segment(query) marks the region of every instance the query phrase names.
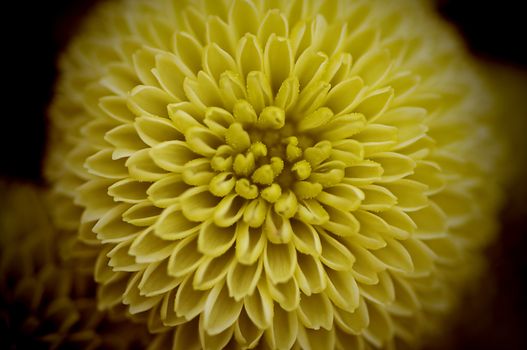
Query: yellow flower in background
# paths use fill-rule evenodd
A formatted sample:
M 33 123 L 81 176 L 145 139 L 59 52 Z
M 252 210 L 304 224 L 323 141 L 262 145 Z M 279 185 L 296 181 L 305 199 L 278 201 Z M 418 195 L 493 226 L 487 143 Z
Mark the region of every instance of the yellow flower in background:
M 66 257 L 70 239 L 64 236 L 51 225 L 45 205 L 42 190 L 28 184 L 17 183 L 11 184 L 0 182 L 0 190 L 3 196 L 0 205 L 0 325 L 1 334 L 0 345 L 3 349 L 124 349 L 130 349 L 132 345 L 140 347 L 148 343 L 149 337 L 144 328 L 131 322 L 121 314 L 98 311 L 95 298 L 95 291 L 93 279 L 84 266 L 78 264 L 79 260 L 74 260 Z
M 461 289 L 478 275 L 480 250 L 494 232 L 500 174 L 496 167 L 500 149 L 491 127 L 492 102 L 454 35 L 423 5 L 412 1 L 269 1 L 259 0 L 205 1 L 116 1 L 101 5 L 88 21 L 63 57 L 56 96 L 50 111 L 52 124 L 46 174 L 53 187 L 54 225 L 80 239 L 90 253 L 96 251 L 95 278 L 98 283 L 97 304 L 102 310 L 127 306 L 130 316 L 146 323 L 150 332 L 159 334 L 150 348 L 200 349 L 245 348 L 361 349 L 418 346 L 423 338 L 441 332 L 441 320 L 449 314 Z

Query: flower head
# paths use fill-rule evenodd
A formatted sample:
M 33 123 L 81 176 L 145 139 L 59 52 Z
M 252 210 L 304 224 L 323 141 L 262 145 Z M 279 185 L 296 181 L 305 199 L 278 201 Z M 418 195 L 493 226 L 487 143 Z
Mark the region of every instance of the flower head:
M 487 177 L 496 159 L 488 150 L 493 135 L 485 123 L 486 106 L 481 105 L 482 96 L 487 96 L 456 41 L 423 5 L 402 1 L 396 5 L 375 1 L 159 1 L 122 1 L 101 6 L 65 55 L 56 99 L 51 111 L 53 126 L 48 168 L 57 199 L 57 219 L 99 250 L 94 276 L 99 283 L 98 304 L 102 309 L 127 304 L 129 312 L 147 320 L 150 331 L 161 333 L 156 344 L 173 341 L 176 348 L 200 347 L 217 350 L 233 343 L 249 349 L 258 345 L 271 348 L 346 348 L 350 342 L 360 347 L 389 347 L 399 343 L 415 344 L 422 333 L 436 330 L 437 316 L 451 308 L 458 284 L 474 271 L 472 251 L 486 241 L 493 228 L 495 182 Z

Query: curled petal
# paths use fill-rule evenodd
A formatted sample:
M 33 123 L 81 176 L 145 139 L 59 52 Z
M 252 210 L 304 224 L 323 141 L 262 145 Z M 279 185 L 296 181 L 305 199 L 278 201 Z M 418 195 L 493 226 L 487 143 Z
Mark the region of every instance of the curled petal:
M 249 295 L 253 294 L 261 275 L 263 267 L 262 259 L 260 259 L 252 265 L 245 265 L 237 263 L 232 264 L 227 275 L 227 285 L 229 289 L 229 295 L 238 301 Z
M 296 262 L 296 251 L 292 243 L 286 244 L 276 244 L 268 243 L 265 248 L 264 265 L 266 273 L 272 283 L 280 283 L 289 280 L 294 274 Z
M 352 273 L 348 271 L 337 271 L 330 269 L 326 269 L 326 273 L 328 277 L 328 286 L 326 290 L 329 297 L 335 305 L 349 312 L 353 312 L 358 307 L 359 303 L 360 291 Z
M 186 163 L 194 159 L 198 158 L 198 156 L 185 142 L 179 141 L 168 141 L 159 144 L 150 150 L 150 154 L 156 165 L 165 170 L 175 172 L 182 172 Z
M 182 279 L 169 276 L 167 272 L 168 260 L 166 259 L 162 261 L 148 265 L 143 274 L 138 286 L 141 295 L 148 297 L 150 297 L 163 294 L 173 289 L 181 283 Z
M 164 240 L 156 236 L 152 231 L 147 229 L 136 238 L 134 239 L 129 251 L 131 255 L 135 256 L 137 262 L 142 263 L 149 263 L 166 259 L 172 252 L 175 247 L 175 244 L 169 244 Z
M 193 282 L 194 289 L 205 290 L 213 288 L 213 287 L 224 279 L 233 263 L 234 252 L 232 250 L 224 254 L 216 257 L 208 256 L 204 257 L 204 258 L 195 272 Z
M 223 284 L 217 284 L 210 292 L 206 302 L 203 317 L 204 327 L 207 333 L 211 335 L 218 334 L 233 325 L 240 313 L 243 306 L 243 302 L 237 301 L 229 296 L 227 286 Z
M 265 337 L 272 348 L 282 350 L 292 349 L 291 348 L 295 342 L 298 329 L 298 319 L 295 312 L 289 312 L 279 307 L 275 307 L 275 311 L 272 326 L 265 331 Z
M 198 250 L 205 255 L 212 257 L 220 256 L 229 250 L 233 244 L 236 238 L 235 230 L 236 230 L 235 226 L 224 227 L 218 226 L 213 221 L 207 221 L 200 225 L 201 227 L 198 238 Z
M 319 293 L 325 290 L 327 283 L 326 273 L 322 264 L 319 259 L 309 255 L 302 254 L 297 254 L 298 263 L 296 268 L 294 277 L 297 282 L 300 289 L 305 295 L 310 295 L 313 293 Z
M 367 304 L 363 298 L 360 298 L 359 307 L 352 312 L 349 312 L 337 307 L 334 309 L 335 321 L 337 325 L 345 331 L 352 334 L 359 335 L 363 330 L 367 328 L 370 322 L 369 314 Z
M 263 234 L 261 228 L 251 228 L 248 224 L 240 222 L 236 227 L 236 256 L 239 262 L 246 265 L 252 265 L 262 254 L 266 245 L 267 240 Z
M 179 277 L 184 276 L 192 272 L 200 265 L 203 260 L 203 255 L 198 251 L 197 244 L 197 234 L 194 234 L 178 242 L 173 249 L 169 259 L 168 271 L 171 276 Z
M 184 278 L 183 282 L 179 285 L 173 306 L 176 313 L 179 317 L 183 317 L 189 321 L 193 319 L 203 311 L 210 290 L 203 291 L 193 289 L 192 282 L 193 277 L 191 273 Z
M 254 293 L 245 297 L 243 304 L 244 304 L 244 308 L 252 322 L 260 329 L 267 329 L 273 324 L 274 314 L 274 303 L 269 291 L 265 283 L 259 283 Z
M 204 221 L 210 218 L 218 208 L 219 199 L 211 194 L 208 189 L 208 186 L 201 186 L 189 189 L 181 195 L 180 200 L 182 211 L 187 219 L 198 222 Z
M 164 240 L 177 240 L 185 238 L 193 234 L 199 230 L 202 225 L 198 223 L 190 221 L 183 215 L 180 204 L 175 204 L 165 209 L 159 218 L 154 228 L 156 236 Z
M 326 233 L 319 229 L 322 251 L 320 256 L 320 260 L 327 266 L 334 270 L 345 271 L 349 271 L 352 267 L 355 260 L 353 256 L 345 246 L 337 240 Z
M 299 318 L 305 327 L 316 330 L 323 328 L 327 330 L 331 329 L 333 325 L 333 306 L 325 293 L 318 293 L 307 296 L 303 296 L 301 299 L 298 311 Z

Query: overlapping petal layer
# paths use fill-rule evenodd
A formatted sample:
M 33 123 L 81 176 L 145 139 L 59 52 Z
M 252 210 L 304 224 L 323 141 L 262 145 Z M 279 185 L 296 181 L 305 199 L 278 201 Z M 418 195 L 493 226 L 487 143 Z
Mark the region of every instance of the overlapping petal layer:
M 42 190 L 32 185 L 18 183 L 8 184 L 1 182 L 0 188 L 4 196 L 0 208 L 0 302 L 2 339 L 1 343 L 3 348 L 66 349 L 127 349 L 146 346 L 151 337 L 141 325 L 133 323 L 121 312 L 114 311 L 110 312 L 98 310 L 95 298 L 95 287 L 89 262 L 76 253 L 71 253 L 76 236 L 64 235 L 53 227 L 49 219 Z
M 62 63 L 62 75 L 52 109 L 52 144 L 48 153 L 48 179 L 53 183 L 56 223 L 65 230 L 77 231 L 81 240 L 99 252 L 95 267 L 99 307 L 111 309 L 123 304 L 158 336 L 152 347 L 220 349 L 226 347 L 289 349 L 294 348 L 389 348 L 419 344 L 422 335 L 438 331 L 441 317 L 449 311 L 461 286 L 478 270 L 477 253 L 494 232 L 498 174 L 493 173 L 499 151 L 489 126 L 490 100 L 458 42 L 425 6 L 408 0 L 390 4 L 379 1 L 205 1 L 124 1 L 102 5 L 73 42 Z

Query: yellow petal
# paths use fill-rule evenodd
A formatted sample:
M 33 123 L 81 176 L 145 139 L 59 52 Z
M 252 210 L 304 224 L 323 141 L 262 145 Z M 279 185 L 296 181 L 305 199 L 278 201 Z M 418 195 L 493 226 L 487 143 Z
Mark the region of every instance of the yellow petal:
M 388 341 L 393 338 L 394 329 L 392 320 L 387 313 L 382 307 L 375 304 L 368 304 L 368 309 L 370 316 L 370 320 L 369 327 L 363 331 L 364 337 L 372 344 L 377 347 L 381 347 Z
M 299 202 L 298 207 L 297 213 L 295 214 L 295 218 L 308 224 L 319 225 L 326 223 L 329 219 L 329 215 L 325 209 L 320 205 L 318 201 L 312 199 L 308 199 Z
M 267 12 L 260 25 L 257 36 L 260 43 L 264 46 L 268 41 L 270 37 L 274 34 L 280 37 L 288 37 L 288 24 L 287 20 L 281 12 L 277 9 L 274 9 Z
M 236 64 L 233 58 L 224 50 L 215 43 L 210 43 L 205 49 L 203 53 L 202 60 L 202 65 L 207 73 L 217 81 L 219 81 L 221 74 L 226 71 L 236 71 Z
M 176 54 L 191 71 L 196 74 L 201 69 L 201 65 L 202 49 L 201 44 L 191 35 L 185 32 L 177 32 L 174 36 L 174 50 Z
M 127 123 L 116 127 L 109 131 L 104 134 L 104 140 L 111 144 L 115 147 L 112 154 L 112 159 L 118 159 L 128 157 L 132 155 L 136 152 L 146 147 L 146 145 L 137 134 L 133 124 Z
M 168 259 L 163 259 L 165 260 L 155 263 L 149 264 L 145 270 L 138 285 L 139 290 L 141 295 L 148 297 L 151 297 L 163 294 L 173 289 L 181 283 L 182 279 L 169 276 L 167 272 Z
M 317 330 L 321 328 L 329 330 L 333 327 L 333 306 L 325 293 L 319 293 L 317 294 L 313 294 L 309 296 L 303 296 L 301 299 L 298 311 L 299 319 L 306 328 Z
M 157 166 L 152 158 L 150 154 L 150 149 L 144 149 L 133 154 L 126 162 L 126 167 L 128 167 L 129 173 L 131 178 L 142 181 L 155 181 L 163 177 L 167 172 L 163 169 Z
M 128 105 L 130 109 L 138 117 L 145 115 L 151 117 L 161 117 L 168 118 L 167 105 L 176 101 L 164 91 L 158 88 L 151 86 L 145 86 L 141 85 L 134 88 L 130 93 L 128 101 Z
M 312 225 L 299 220 L 291 220 L 291 225 L 293 233 L 293 242 L 295 246 L 296 250 L 302 253 L 307 254 L 314 256 L 318 256 L 322 251 L 322 246 L 320 242 L 319 235 Z
M 368 185 L 364 186 L 360 186 L 360 188 L 364 194 L 364 199 L 360 206 L 361 209 L 378 212 L 377 211 L 381 212 L 391 208 L 397 204 L 399 198 L 397 197 L 384 186 L 372 185 Z
M 322 251 L 320 257 L 320 259 L 325 265 L 334 270 L 343 271 L 348 271 L 352 268 L 355 258 L 343 244 L 323 231 L 319 229 Z
M 205 291 L 195 290 L 192 285 L 193 275 L 189 273 L 178 287 L 175 300 L 173 306 L 176 313 L 179 317 L 184 317 L 188 321 L 193 319 L 203 311 L 209 291 Z M 185 324 L 193 323 L 191 322 Z
M 200 325 L 199 323 L 200 331 L 200 339 L 203 349 L 218 350 L 222 350 L 227 346 L 233 335 L 234 329 L 234 325 L 228 328 L 217 334 L 212 335 L 208 333 L 205 327 L 205 323 L 204 318 L 200 318 Z
M 379 279 L 379 283 L 375 285 L 358 285 L 361 291 L 361 295 L 368 300 L 383 306 L 391 304 L 395 298 L 395 291 L 391 276 L 387 271 L 383 271 L 378 274 Z
M 353 312 L 359 305 L 359 301 L 360 291 L 354 278 L 351 272 L 345 271 L 337 271 L 330 269 L 325 269 L 328 277 L 328 287 L 326 291 L 332 302 L 337 306 L 349 312 Z
M 258 42 L 256 37 L 250 34 L 246 34 L 239 42 L 237 47 L 236 60 L 238 62 L 241 75 L 244 80 L 251 71 L 261 71 L 263 68 L 263 53 L 261 47 Z
M 136 262 L 135 257 L 129 252 L 132 241 L 125 241 L 114 246 L 109 252 L 103 251 L 100 253 L 96 263 L 95 274 L 95 280 L 100 283 L 101 282 L 107 281 L 109 277 L 113 277 L 111 271 L 109 276 L 98 276 L 100 270 L 99 268 L 100 264 L 104 264 L 106 268 L 110 267 L 112 271 L 138 271 L 142 268 L 141 264 Z M 110 259 L 101 259 L 103 255 L 105 255 Z
M 291 46 L 289 40 L 283 37 L 278 36 L 274 33 L 269 36 L 269 37 L 266 43 L 264 53 L 264 66 L 266 74 L 270 77 L 270 81 L 271 87 L 274 93 L 273 95 L 277 93 L 283 82 L 291 75 L 293 66 L 293 59 L 294 59 Z
M 203 290 L 207 290 L 212 288 L 226 277 L 228 271 L 232 265 L 234 260 L 234 251 L 232 250 L 222 255 L 215 257 L 209 256 L 205 256 L 194 275 L 193 284 L 194 289 Z
M 145 143 L 152 147 L 163 142 L 175 140 L 183 140 L 183 136 L 175 127 L 171 121 L 165 118 L 153 117 L 144 117 L 136 118 L 134 123 L 137 133 L 144 142 Z
M 331 109 L 336 114 L 343 114 L 352 111 L 357 104 L 363 88 L 363 81 L 358 75 L 343 81 L 332 88 L 329 92 L 326 99 L 325 105 Z
M 257 25 L 259 21 L 258 16 L 258 11 L 254 3 L 250 1 L 246 0 L 236 0 L 232 2 L 229 13 L 229 23 L 238 38 L 243 36 L 247 33 L 256 33 L 257 29 L 258 29 Z
M 190 322 L 184 323 L 176 328 L 173 346 L 173 349 L 179 349 L 198 350 L 202 349 L 199 336 L 198 318 Z
M 262 259 L 260 259 L 252 265 L 244 265 L 236 263 L 232 264 L 227 275 L 227 285 L 229 289 L 229 295 L 238 301 L 249 295 L 253 294 L 261 275 L 262 269 L 263 268 Z
M 387 267 L 396 271 L 404 272 L 409 273 L 413 272 L 414 268 L 412 258 L 408 252 L 401 243 L 395 240 L 391 239 L 386 239 L 387 245 L 383 248 L 372 252 L 376 257 L 384 263 Z
M 230 194 L 222 199 L 217 205 L 213 213 L 213 218 L 215 224 L 221 227 L 228 227 L 233 225 L 240 220 L 244 212 L 247 205 L 247 200 L 244 198 L 236 194 Z
M 215 211 L 219 203 L 220 199 L 214 196 L 208 191 L 208 186 L 195 187 L 189 189 L 181 195 L 180 200 L 182 211 L 186 218 L 192 221 L 201 222 L 210 218 Z
M 355 235 L 359 232 L 360 226 L 359 222 L 352 213 L 343 211 L 335 208 L 326 206 L 325 209 L 329 216 L 329 220 L 321 226 L 326 230 L 331 233 L 340 236 L 346 237 Z
M 146 200 L 146 192 L 151 183 L 145 182 L 141 182 L 130 179 L 125 179 L 115 183 L 108 188 L 108 194 L 113 197 L 115 201 L 130 203 L 139 203 Z
M 209 43 L 216 43 L 220 47 L 227 51 L 231 56 L 234 52 L 234 40 L 231 29 L 228 24 L 223 21 L 220 17 L 216 16 L 210 16 L 206 24 L 207 26 L 207 38 Z
M 203 260 L 203 255 L 197 250 L 197 234 L 194 234 L 178 242 L 172 250 L 169 260 L 168 271 L 171 276 L 180 277 L 189 274 L 197 268 Z
M 173 327 L 181 325 L 187 322 L 185 318 L 177 315 L 174 309 L 175 302 L 176 290 L 172 290 L 165 295 L 161 304 L 158 319 L 156 313 L 151 312 L 151 317 L 152 321 L 149 322 L 149 331 L 154 332 L 151 328 L 150 323 L 155 321 L 159 322 L 159 318 L 164 327 L 165 325 L 169 327 Z
M 200 111 L 205 111 L 207 107 L 222 106 L 222 102 L 218 87 L 213 78 L 203 71 L 198 72 L 197 79 L 185 78 L 183 86 L 186 95 L 189 101 L 195 105 Z
M 207 128 L 203 127 L 192 127 L 187 129 L 185 133 L 185 138 L 187 142 L 188 147 L 193 151 L 198 154 L 202 155 L 206 157 L 210 157 L 214 155 L 219 147 L 223 144 L 223 140 L 217 135 L 213 132 Z
M 228 251 L 233 244 L 236 238 L 234 226 L 228 227 L 224 227 L 218 226 L 213 222 L 209 220 L 200 225 L 201 227 L 198 238 L 198 250 L 205 255 L 212 257 L 216 257 L 221 255 Z
M 296 251 L 292 243 L 286 244 L 276 244 L 268 243 L 265 248 L 264 263 L 265 270 L 272 283 L 280 283 L 289 280 L 294 274 L 296 263 Z
M 345 332 L 357 335 L 361 334 L 363 330 L 367 328 L 370 322 L 368 310 L 366 302 L 360 297 L 360 302 L 358 308 L 351 312 L 346 311 L 337 307 L 334 309 L 335 321 L 339 327 L 345 331 Z
M 179 197 L 186 191 L 191 187 L 184 182 L 181 174 L 174 174 L 172 175 L 166 176 L 155 182 L 148 188 L 147 192 L 149 200 L 153 202 L 156 206 L 160 207 L 165 208 L 179 202 Z
M 296 268 L 294 277 L 297 282 L 300 289 L 305 295 L 310 295 L 313 293 L 319 293 L 326 289 L 327 283 L 326 274 L 323 266 L 319 259 L 312 256 L 299 253 L 297 256 L 298 263 Z
M 233 325 L 240 313 L 243 306 L 243 302 L 235 300 L 228 295 L 228 289 L 226 285 L 222 284 L 217 284 L 211 291 L 207 299 L 203 315 L 203 322 L 206 332 L 211 335 L 218 334 Z
M 155 307 L 162 299 L 162 295 L 151 297 L 145 297 L 140 295 L 138 286 L 142 277 L 143 272 L 136 272 L 130 280 L 130 281 L 126 290 L 123 294 L 122 303 L 129 306 L 128 311 L 132 314 L 140 313 L 151 309 Z
M 131 206 L 127 204 L 123 204 L 114 207 L 114 208 L 106 213 L 97 223 L 93 228 L 93 231 L 97 234 L 97 238 L 103 242 L 101 243 L 109 243 L 111 242 L 116 243 L 131 239 L 131 238 L 139 233 L 143 229 L 130 224 L 123 221 L 122 214 Z
M 381 89 L 373 91 L 373 92 L 367 95 L 355 109 L 355 111 L 362 114 L 371 122 L 375 120 L 379 116 L 386 111 L 389 107 L 394 95 L 394 91 L 392 87 L 386 87 Z
M 361 202 L 365 197 L 363 192 L 358 188 L 352 185 L 344 184 L 338 184 L 338 185 L 327 188 L 322 191 L 316 198 L 318 200 L 322 203 L 345 211 L 354 211 L 359 207 Z
M 187 237 L 195 233 L 200 230 L 202 224 L 190 221 L 183 215 L 180 204 L 174 204 L 164 210 L 154 227 L 155 235 L 164 240 L 179 240 Z
M 180 57 L 172 54 L 162 53 L 155 56 L 156 67 L 153 72 L 163 89 L 169 93 L 175 100 L 184 100 L 186 96 L 183 89 L 183 82 L 186 77 L 193 77 L 194 73 L 187 67 Z
M 186 163 L 194 159 L 198 158 L 198 155 L 188 146 L 186 142 L 180 141 L 169 141 L 158 144 L 150 150 L 150 155 L 157 166 L 168 171 L 177 172 L 182 172 Z
M 239 222 L 236 227 L 236 256 L 240 263 L 250 265 L 254 263 L 263 253 L 267 241 L 265 236 L 262 233 L 261 228 L 252 228 L 247 223 Z
M 244 300 L 244 308 L 252 322 L 260 329 L 266 329 L 273 324 L 274 312 L 274 304 L 267 287 L 265 283 L 260 283 L 253 294 L 246 296 Z
M 276 307 L 272 327 L 265 330 L 265 335 L 266 339 L 271 348 L 282 350 L 286 350 L 291 349 L 296 340 L 298 329 L 298 321 L 296 312 L 288 312 L 279 307 Z
M 279 283 L 275 284 L 268 280 L 268 285 L 270 293 L 273 299 L 279 303 L 280 307 L 285 310 L 293 312 L 298 309 L 299 304 L 300 300 L 300 292 L 298 284 L 295 279 L 296 278 L 292 278 L 287 281 L 283 283 Z
M 134 239 L 129 251 L 131 255 L 135 256 L 136 261 L 140 263 L 149 263 L 165 259 L 170 256 L 176 245 L 175 243 L 171 243 L 161 239 L 155 235 L 152 231 L 147 229 Z
M 240 345 L 244 346 L 249 349 L 256 347 L 264 331 L 260 328 L 255 325 L 249 317 L 243 308 L 237 321 L 235 325 L 234 335 L 236 340 Z
M 324 349 L 334 349 L 336 340 L 335 335 L 335 330 L 336 329 L 332 328 L 328 330 L 324 329 L 317 329 L 315 330 L 307 328 L 301 327 L 299 331 L 298 342 L 302 348 L 307 350 Z
M 128 171 L 125 165 L 125 159 L 112 159 L 112 149 L 104 149 L 96 153 L 86 159 L 85 166 L 89 173 L 105 178 L 112 179 L 120 179 L 125 177 L 128 175 Z
M 398 198 L 398 206 L 402 209 L 406 211 L 412 211 L 421 209 L 428 206 L 428 199 L 425 193 L 427 186 L 412 180 L 401 179 L 395 182 L 392 182 L 385 184 L 385 187 Z

